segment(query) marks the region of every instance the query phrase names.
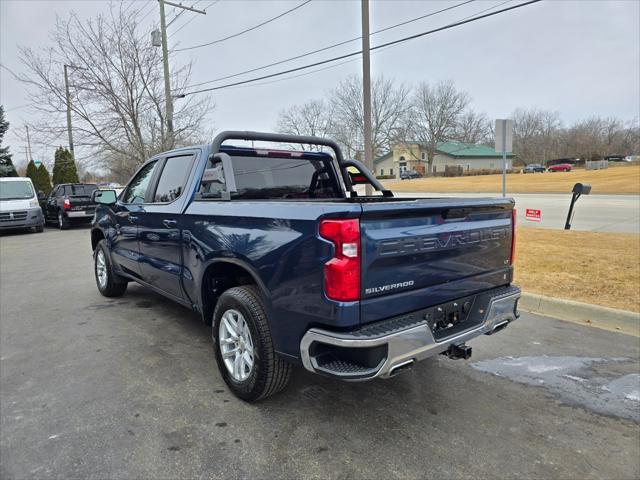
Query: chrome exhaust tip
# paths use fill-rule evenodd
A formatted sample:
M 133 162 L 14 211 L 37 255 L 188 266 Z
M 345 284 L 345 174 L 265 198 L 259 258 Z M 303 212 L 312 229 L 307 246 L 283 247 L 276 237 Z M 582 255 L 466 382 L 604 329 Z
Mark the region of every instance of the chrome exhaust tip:
M 412 368 L 415 361 L 412 359 L 398 364 L 392 367 L 389 372 L 388 376 L 391 377 L 401 373 L 408 370 Z
M 510 320 L 505 320 L 501 322 L 496 324 L 495 324 L 491 330 L 485 335 L 491 335 L 496 333 L 506 328 L 510 322 L 508 321 Z

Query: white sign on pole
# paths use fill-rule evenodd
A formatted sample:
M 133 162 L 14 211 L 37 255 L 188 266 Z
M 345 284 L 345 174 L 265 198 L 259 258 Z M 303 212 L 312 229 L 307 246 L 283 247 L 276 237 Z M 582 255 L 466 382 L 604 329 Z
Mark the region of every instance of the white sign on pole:
M 495 122 L 495 151 L 499 153 L 512 153 L 513 133 L 513 120 L 509 119 L 497 119 Z

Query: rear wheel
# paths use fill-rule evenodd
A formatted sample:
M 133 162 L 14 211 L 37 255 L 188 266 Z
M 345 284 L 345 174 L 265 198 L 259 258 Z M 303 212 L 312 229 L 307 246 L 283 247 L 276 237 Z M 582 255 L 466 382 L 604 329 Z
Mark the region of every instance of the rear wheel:
M 60 230 L 64 230 L 69 228 L 69 221 L 64 215 L 61 209 L 58 212 L 58 226 Z
M 264 305 L 255 286 L 242 286 L 232 288 L 223 293 L 218 302 L 214 313 L 212 334 L 218 368 L 224 380 L 235 395 L 243 400 L 251 402 L 265 398 L 282 390 L 288 383 L 291 371 L 291 365 L 278 356 L 274 350 Z
M 94 271 L 98 289 L 103 296 L 108 297 L 115 297 L 123 295 L 127 288 L 127 281 L 118 275 L 114 273 L 110 260 L 106 246 L 106 242 L 103 238 L 98 244 L 94 252 Z

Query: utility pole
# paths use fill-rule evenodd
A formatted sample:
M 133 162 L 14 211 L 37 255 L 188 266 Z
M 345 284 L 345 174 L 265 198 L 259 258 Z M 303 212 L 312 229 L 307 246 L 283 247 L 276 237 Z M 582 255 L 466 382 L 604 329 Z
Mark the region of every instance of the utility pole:
M 174 136 L 173 113 L 173 99 L 171 93 L 167 37 L 166 27 L 167 28 L 165 12 L 165 4 L 178 8 L 206 15 L 205 10 L 199 10 L 179 4 L 164 0 L 158 0 L 160 9 L 160 22 L 162 46 L 164 77 L 165 101 L 166 107 L 166 119 L 167 135 L 169 142 L 168 148 L 173 148 L 175 139 Z
M 28 125 L 25 124 L 26 134 L 27 138 L 28 152 L 28 161 L 32 161 L 33 160 L 32 155 L 30 140 L 29 131 Z
M 363 81 L 363 94 L 364 134 L 364 145 L 365 165 L 373 174 L 373 158 L 372 135 L 371 100 L 370 58 L 370 40 L 369 17 L 369 0 L 361 0 L 362 29 Z M 365 194 L 368 196 L 372 194 L 372 190 L 371 185 L 366 184 Z
M 68 69 L 69 65 L 64 64 L 64 76 L 66 96 L 67 120 L 68 137 L 69 149 L 73 157 L 74 155 L 74 148 L 72 132 L 71 117 L 71 103 L 69 85 L 68 73 Z

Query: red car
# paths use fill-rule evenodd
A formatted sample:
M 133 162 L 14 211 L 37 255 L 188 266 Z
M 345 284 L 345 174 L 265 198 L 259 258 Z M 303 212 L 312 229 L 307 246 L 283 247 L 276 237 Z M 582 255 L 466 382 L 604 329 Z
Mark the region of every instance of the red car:
M 572 165 L 570 164 L 565 163 L 561 164 L 553 165 L 547 168 L 548 173 L 549 172 L 567 172 L 572 170 Z

